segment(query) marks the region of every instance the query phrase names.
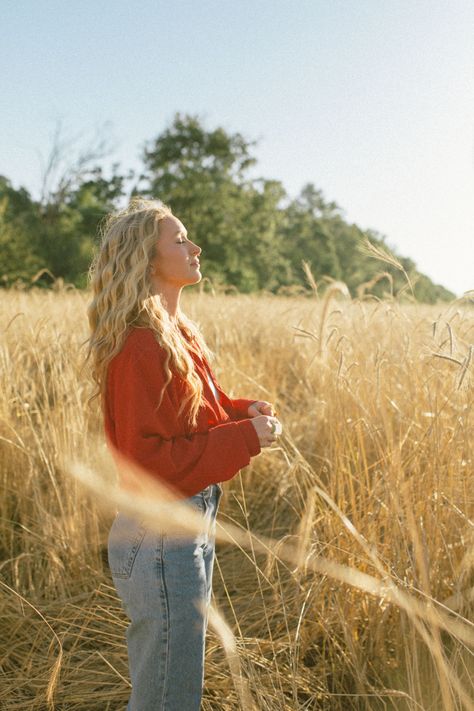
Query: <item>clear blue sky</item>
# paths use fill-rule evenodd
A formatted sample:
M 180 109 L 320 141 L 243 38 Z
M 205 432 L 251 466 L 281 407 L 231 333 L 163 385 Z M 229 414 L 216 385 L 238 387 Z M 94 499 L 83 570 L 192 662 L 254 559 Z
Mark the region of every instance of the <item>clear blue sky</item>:
M 253 175 L 279 179 L 292 197 L 309 181 L 344 209 L 346 220 L 380 231 L 399 252 L 414 259 L 422 271 L 458 294 L 474 287 L 474 2 L 467 0 L 145 0 L 84 0 L 74 3 L 52 0 L 2 0 L 0 29 L 1 93 L 0 130 L 0 173 L 10 178 L 15 188 L 22 184 L 37 196 L 41 172 L 39 153 L 46 159 L 58 118 L 62 121 L 66 134 L 91 136 L 95 128 L 111 121 L 110 136 L 117 146 L 112 159 L 119 161 L 122 170 L 139 167 L 141 146 L 167 128 L 176 110 L 199 115 L 209 130 L 219 126 L 260 143 L 253 149 L 259 163 Z

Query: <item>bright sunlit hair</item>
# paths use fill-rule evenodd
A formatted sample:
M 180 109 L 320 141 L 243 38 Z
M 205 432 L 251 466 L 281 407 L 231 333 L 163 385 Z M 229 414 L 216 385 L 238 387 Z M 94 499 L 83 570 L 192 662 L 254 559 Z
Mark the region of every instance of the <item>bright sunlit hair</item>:
M 89 270 L 89 281 L 94 296 L 87 309 L 90 331 L 85 362 L 89 362 L 95 387 L 91 401 L 100 395 L 103 403 L 108 363 L 121 349 L 131 326 L 152 329 L 157 341 L 168 354 L 165 360 L 165 385 L 157 403 L 159 408 L 165 390 L 172 377 L 172 369 L 186 381 L 186 395 L 179 406 L 178 417 L 188 407 L 188 424 L 191 429 L 195 427 L 203 390 L 202 382 L 196 371 L 189 349 L 194 350 L 193 344 L 185 340 L 180 328 L 194 341 L 208 359 L 213 357 L 212 352 L 208 349 L 197 325 L 178 308 L 175 326 L 157 293 L 153 296 L 150 277 L 150 262 L 156 257 L 156 245 L 160 235 L 160 223 L 163 218 L 173 216 L 172 209 L 160 201 L 134 197 L 126 208 L 106 217 L 100 229 L 101 243 Z

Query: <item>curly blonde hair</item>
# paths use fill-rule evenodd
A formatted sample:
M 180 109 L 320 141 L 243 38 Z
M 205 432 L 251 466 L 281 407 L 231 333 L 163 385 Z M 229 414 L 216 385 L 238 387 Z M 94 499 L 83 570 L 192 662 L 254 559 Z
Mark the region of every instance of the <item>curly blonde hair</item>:
M 85 362 L 91 361 L 91 376 L 96 386 L 89 402 L 100 396 L 103 407 L 106 386 L 107 368 L 110 361 L 122 348 L 130 327 L 151 329 L 157 341 L 167 353 L 164 365 L 166 380 L 157 405 L 161 404 L 164 392 L 172 377 L 172 371 L 182 377 L 188 394 L 179 405 L 178 417 L 188 407 L 188 423 L 191 429 L 196 427 L 198 413 L 202 400 L 203 386 L 202 381 L 196 371 L 190 350 L 211 360 L 214 356 L 207 346 L 198 326 L 178 308 L 175 325 L 172 321 L 158 294 L 152 294 L 149 265 L 156 255 L 156 246 L 160 233 L 160 220 L 173 215 L 171 208 L 160 201 L 134 197 L 127 208 L 107 216 L 100 227 L 101 245 L 90 266 L 88 275 L 93 297 L 87 309 L 90 332 Z

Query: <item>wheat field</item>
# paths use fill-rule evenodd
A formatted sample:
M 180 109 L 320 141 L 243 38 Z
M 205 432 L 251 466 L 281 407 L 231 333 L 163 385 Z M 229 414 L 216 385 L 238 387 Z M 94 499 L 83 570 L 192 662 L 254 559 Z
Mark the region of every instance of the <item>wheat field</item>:
M 474 418 L 473 372 L 474 308 L 465 301 L 429 306 L 366 298 L 352 300 L 335 284 L 323 297 L 222 295 L 193 291 L 182 294 L 182 309 L 199 324 L 216 360 L 212 367 L 228 395 L 272 401 L 284 428 L 282 436 L 225 486 L 218 521 L 234 533 L 216 544 L 213 607 L 207 641 L 203 711 L 377 710 L 434 711 L 474 710 L 474 625 L 474 507 L 472 483 Z M 92 390 L 82 365 L 87 329 L 87 292 L 4 291 L 0 311 L 0 481 L 0 615 L 0 707 L 2 711 L 48 709 L 107 711 L 123 710 L 129 693 L 125 640 L 126 621 L 106 564 L 107 530 L 113 518 L 113 497 L 107 496 L 107 454 L 102 443 L 100 411 L 86 404 Z M 77 479 L 71 457 L 95 477 L 97 488 Z

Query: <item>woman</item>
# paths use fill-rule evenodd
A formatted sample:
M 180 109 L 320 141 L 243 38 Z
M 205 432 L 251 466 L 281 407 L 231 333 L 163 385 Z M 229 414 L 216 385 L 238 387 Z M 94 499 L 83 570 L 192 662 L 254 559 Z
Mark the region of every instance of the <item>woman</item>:
M 200 282 L 199 247 L 188 239 L 185 227 L 166 204 L 134 197 L 128 208 L 108 217 L 104 227 L 101 246 L 89 272 L 94 297 L 87 312 L 91 331 L 88 355 L 92 357 L 94 379 L 101 398 L 106 439 L 113 454 L 139 466 L 166 485 L 202 515 L 205 533 L 173 536 L 148 529 L 142 521 L 118 511 L 109 533 L 108 552 L 113 581 L 130 621 L 126 634 L 132 691 L 128 711 L 194 711 L 200 708 L 204 671 L 204 656 L 208 606 L 210 601 L 214 555 L 215 518 L 222 490 L 218 482 L 230 479 L 276 439 L 276 421 L 270 402 L 229 398 L 218 385 L 208 361 L 213 357 L 196 325 L 181 311 L 179 302 L 182 288 Z M 123 485 L 133 487 L 124 474 Z

